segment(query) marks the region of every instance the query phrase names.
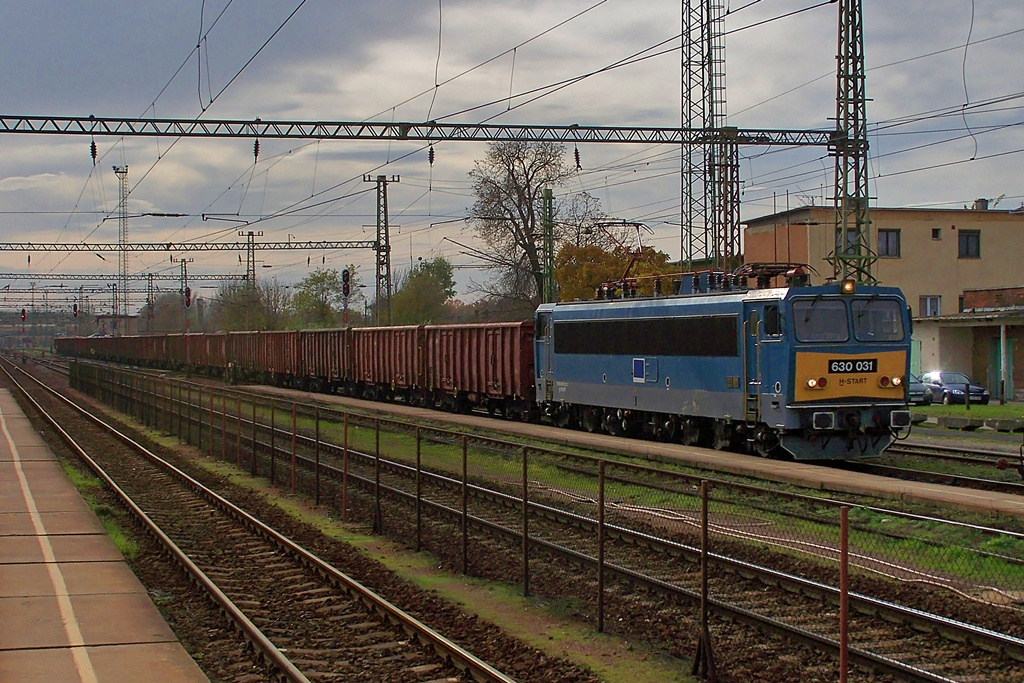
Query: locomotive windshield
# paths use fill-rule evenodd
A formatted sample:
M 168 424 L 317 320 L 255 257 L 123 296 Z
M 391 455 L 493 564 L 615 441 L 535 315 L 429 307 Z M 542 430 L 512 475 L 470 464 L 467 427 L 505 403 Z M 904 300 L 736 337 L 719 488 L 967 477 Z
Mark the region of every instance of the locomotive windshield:
M 849 329 L 846 304 L 843 300 L 823 298 L 819 296 L 812 299 L 797 299 L 793 301 L 792 308 L 794 319 L 794 329 L 797 340 L 803 342 L 845 342 L 849 340 Z
M 859 341 L 902 341 L 905 336 L 902 317 L 902 306 L 900 302 L 894 299 L 885 299 L 872 297 L 867 299 L 856 299 L 851 302 L 855 337 Z

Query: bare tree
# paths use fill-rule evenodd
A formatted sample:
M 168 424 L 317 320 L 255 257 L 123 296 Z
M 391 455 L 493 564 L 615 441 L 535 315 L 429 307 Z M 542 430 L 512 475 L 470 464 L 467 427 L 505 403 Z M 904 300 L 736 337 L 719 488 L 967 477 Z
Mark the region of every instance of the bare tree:
M 213 328 L 227 331 L 234 330 L 272 330 L 285 329 L 288 325 L 292 294 L 275 279 L 271 281 L 260 281 L 252 288 L 246 283 L 240 284 L 230 283 L 222 285 L 214 302 L 210 316 Z
M 536 303 L 543 288 L 543 255 L 542 194 L 544 189 L 561 187 L 576 172 L 565 161 L 564 146 L 549 142 L 532 143 L 513 141 L 490 144 L 485 159 L 476 161 L 474 169 L 469 173 L 476 199 L 472 212 L 477 234 L 488 248 L 479 253 L 498 273 L 490 284 L 476 286 L 489 295 L 527 300 Z M 555 220 L 555 244 L 576 239 L 586 210 L 596 211 L 596 201 L 591 197 L 584 201 L 576 200 L 572 224 Z M 573 203 L 561 197 L 555 204 L 554 211 L 556 218 L 565 206 Z

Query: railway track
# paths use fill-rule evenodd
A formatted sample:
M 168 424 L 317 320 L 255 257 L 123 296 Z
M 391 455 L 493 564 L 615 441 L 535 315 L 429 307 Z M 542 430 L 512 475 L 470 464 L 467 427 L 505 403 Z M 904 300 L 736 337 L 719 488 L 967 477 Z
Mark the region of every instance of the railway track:
M 1024 445 L 1017 454 L 1004 450 L 945 446 L 930 444 L 918 444 L 898 443 L 889 447 L 882 456 L 882 461 L 846 461 L 841 465 L 850 470 L 869 473 L 905 480 L 931 483 L 1024 496 Z
M 609 580 L 608 599 L 617 619 L 636 619 L 639 613 L 647 622 L 692 625 L 692 606 L 699 592 L 692 518 L 689 533 L 666 534 L 660 521 L 679 511 L 634 507 L 625 514 L 634 524 L 603 524 L 593 515 L 593 501 L 558 487 L 533 487 L 527 504 L 508 487 L 475 479 L 471 484 L 446 474 L 416 470 L 407 463 L 350 448 L 345 451 L 320 439 L 262 426 L 258 428 L 238 415 L 238 435 L 253 433 L 252 444 L 266 459 L 279 443 L 299 442 L 298 466 L 307 472 L 319 472 L 317 494 L 336 501 L 341 480 L 352 486 L 351 510 L 374 520 L 373 527 L 420 543 L 420 526 L 410 520 L 428 517 L 428 546 L 452 565 L 509 581 L 523 578 L 508 562 L 508 550 L 525 546 L 556 561 L 542 564 L 549 592 L 576 596 L 593 613 L 593 584 L 598 564 Z M 857 665 L 903 680 L 939 681 L 1006 680 L 977 674 L 1019 667 L 1024 658 L 1024 640 L 888 601 L 853 595 L 854 658 Z M 827 581 L 801 579 L 788 572 L 764 566 L 765 553 L 751 554 L 749 544 L 778 545 L 781 541 L 763 534 L 753 535 L 734 522 L 717 521 L 718 532 L 747 541 L 723 544 L 735 553 L 715 555 L 711 606 L 717 617 L 780 635 L 832 656 L 836 653 L 838 591 Z M 192 434 L 196 412 L 172 402 L 167 411 L 187 414 L 185 430 Z M 602 549 L 595 541 L 602 526 L 609 545 Z M 677 627 L 668 638 L 685 639 L 685 631 Z M 463 535 L 462 556 L 452 538 Z M 527 505 L 529 532 L 520 513 Z M 559 564 L 565 567 L 560 573 L 550 569 Z M 474 553 L 467 551 L 470 534 Z
M 274 530 L 136 442 L 93 417 L 88 428 L 81 417 L 69 418 L 69 409 L 87 417 L 87 412 L 44 386 L 49 396 L 37 398 L 40 388 L 30 391 L 4 370 L 10 380 L 116 494 L 124 504 L 233 622 L 275 680 L 301 681 L 338 676 L 401 680 L 467 679 L 508 682 L 513 680 Z M 74 418 L 76 437 L 102 430 L 108 446 L 86 453 L 59 423 Z M 125 458 L 123 448 L 134 450 L 136 457 Z M 110 448 L 112 438 L 121 445 Z M 49 411 L 62 413 L 58 420 Z

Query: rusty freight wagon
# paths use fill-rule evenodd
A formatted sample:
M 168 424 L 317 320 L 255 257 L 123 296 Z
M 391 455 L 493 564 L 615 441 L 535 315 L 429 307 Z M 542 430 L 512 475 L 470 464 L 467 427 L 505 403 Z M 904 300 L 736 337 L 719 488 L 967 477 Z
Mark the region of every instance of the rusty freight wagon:
M 299 337 L 299 351 L 302 374 L 299 386 L 303 389 L 323 392 L 353 394 L 355 383 L 353 364 L 353 333 L 351 328 L 336 329 L 302 330 Z
M 396 327 L 352 328 L 353 341 L 354 379 L 357 385 L 357 395 L 377 400 L 403 398 L 413 404 L 422 404 L 424 380 L 423 361 L 423 326 L 398 326 Z
M 426 387 L 435 402 L 444 408 L 458 412 L 468 412 L 475 406 L 485 407 L 492 414 L 497 412 L 510 419 L 522 419 L 528 416 L 534 391 L 533 325 L 531 321 L 464 325 L 433 325 L 424 327 Z

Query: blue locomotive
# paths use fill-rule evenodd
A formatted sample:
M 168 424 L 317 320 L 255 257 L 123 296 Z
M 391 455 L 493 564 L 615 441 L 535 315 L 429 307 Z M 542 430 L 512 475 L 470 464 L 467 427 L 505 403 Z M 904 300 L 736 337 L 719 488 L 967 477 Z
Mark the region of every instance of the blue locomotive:
M 906 301 L 898 289 L 845 282 L 815 286 L 751 289 L 709 289 L 692 275 L 689 294 L 668 297 L 598 300 L 542 305 L 537 312 L 535 326 L 536 402 L 558 425 L 725 448 L 740 448 L 766 456 L 787 453 L 802 461 L 878 455 L 910 422 L 904 385 L 908 372 L 911 327 Z M 806 284 L 798 274 L 794 284 Z
M 785 273 L 780 263 L 748 268 L 759 286 L 747 289 L 743 275 L 706 272 L 682 276 L 674 296 L 625 297 L 539 306 L 534 322 L 505 323 L 129 336 L 56 339 L 57 350 L 68 355 L 192 371 L 306 389 L 311 388 L 463 411 L 479 407 L 512 419 L 533 419 L 544 413 L 558 426 L 724 448 L 811 460 L 879 455 L 910 422 L 905 390 L 910 348 L 910 321 L 904 296 L 897 289 L 844 282 L 808 287 L 806 276 L 794 269 L 786 287 L 769 287 L 770 275 Z M 615 283 L 631 294 L 633 279 Z

